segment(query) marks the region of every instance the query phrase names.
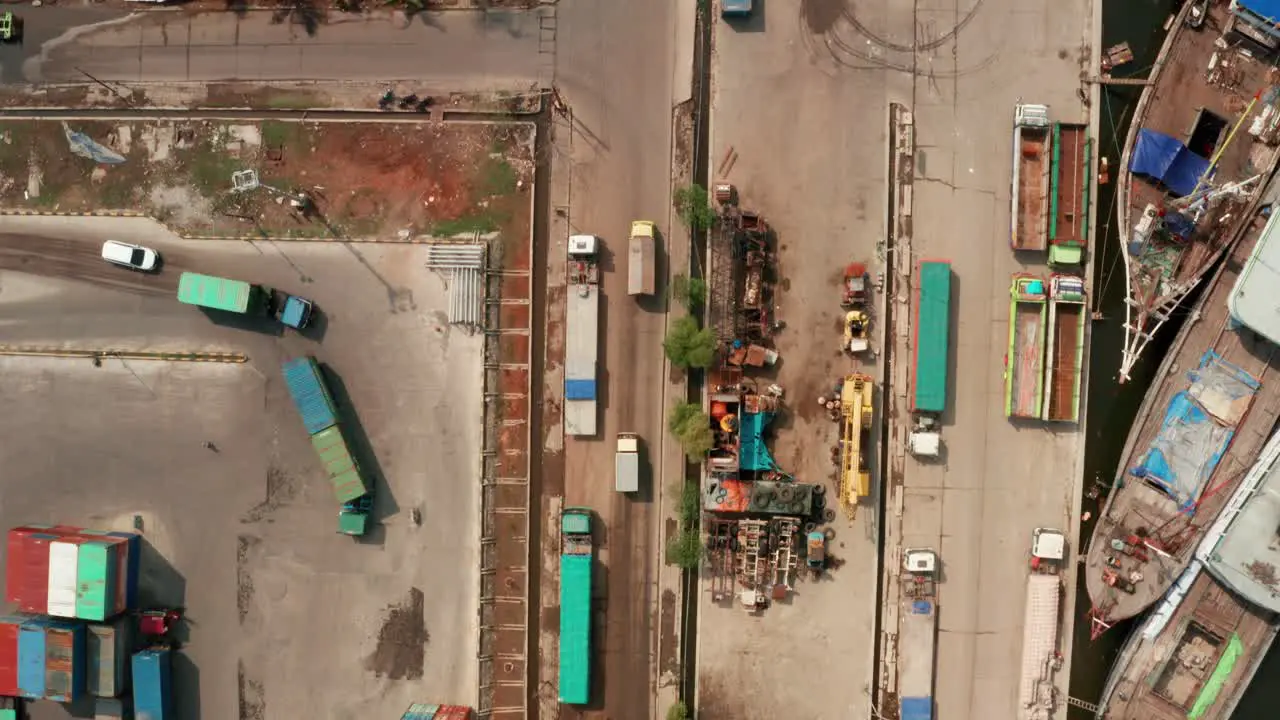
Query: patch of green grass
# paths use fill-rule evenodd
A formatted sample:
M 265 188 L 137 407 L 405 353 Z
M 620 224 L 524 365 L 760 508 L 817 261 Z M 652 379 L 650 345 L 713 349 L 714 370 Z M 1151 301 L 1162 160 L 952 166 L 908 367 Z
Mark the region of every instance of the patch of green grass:
M 325 105 L 312 96 L 306 95 L 284 94 L 286 95 L 274 95 L 268 98 L 265 104 L 267 108 L 283 110 L 305 110 Z
M 189 174 L 195 187 L 206 197 L 215 197 L 222 193 L 229 192 L 232 185 L 231 176 L 233 172 L 246 168 L 243 160 L 232 158 L 227 151 L 229 134 L 223 127 L 212 131 L 209 136 L 198 139 L 186 158 Z
M 504 221 L 500 213 L 486 209 L 482 209 L 458 219 L 437 222 L 430 228 L 430 234 L 436 237 L 445 237 L 473 233 L 488 233 L 498 230 Z
M 262 145 L 267 148 L 278 147 L 288 149 L 301 147 L 304 141 L 304 127 L 298 122 L 264 121 L 261 126 Z
M 499 158 L 490 157 L 483 165 L 481 170 L 480 189 L 481 194 L 485 196 L 503 196 L 515 192 L 518 178 L 514 167 L 504 158 Z

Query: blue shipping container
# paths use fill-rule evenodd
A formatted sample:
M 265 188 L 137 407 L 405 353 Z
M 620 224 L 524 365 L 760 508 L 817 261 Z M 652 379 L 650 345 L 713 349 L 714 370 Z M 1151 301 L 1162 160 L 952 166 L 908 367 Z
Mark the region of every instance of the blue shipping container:
M 137 592 L 140 562 L 140 534 L 129 532 L 110 532 L 109 536 L 128 538 L 127 549 L 125 578 L 126 588 L 125 608 L 120 609 L 137 609 Z
M 18 636 L 18 686 L 23 698 L 39 699 L 44 697 L 45 685 L 46 631 L 49 620 L 43 618 L 32 618 L 23 624 Z
M 931 720 L 933 705 L 931 697 L 904 697 L 900 699 L 900 720 Z
M 132 658 L 132 677 L 135 720 L 167 720 L 173 716 L 170 707 L 172 695 L 171 690 L 171 653 L 166 649 L 140 651 Z
M 566 379 L 565 384 L 565 399 L 570 400 L 596 400 L 596 383 L 594 379 Z
M 282 372 L 288 390 L 309 434 L 314 435 L 337 423 L 333 401 L 320 373 L 319 367 L 312 357 L 303 357 L 283 363 Z

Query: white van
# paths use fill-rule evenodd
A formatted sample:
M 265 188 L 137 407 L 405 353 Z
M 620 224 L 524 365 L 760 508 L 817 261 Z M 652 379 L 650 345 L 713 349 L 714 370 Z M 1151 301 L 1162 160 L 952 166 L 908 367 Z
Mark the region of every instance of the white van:
M 101 254 L 102 258 L 108 262 L 141 271 L 150 271 L 156 268 L 160 255 L 152 249 L 112 240 L 103 243 Z

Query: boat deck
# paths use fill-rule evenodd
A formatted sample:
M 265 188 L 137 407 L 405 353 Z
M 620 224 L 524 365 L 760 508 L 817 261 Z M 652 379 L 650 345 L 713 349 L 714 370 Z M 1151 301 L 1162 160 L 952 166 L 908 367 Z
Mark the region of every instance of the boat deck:
M 1107 720 L 1185 720 L 1193 708 L 1200 707 L 1200 720 L 1227 720 L 1234 705 L 1252 677 L 1254 668 L 1275 637 L 1274 617 L 1245 603 L 1213 580 L 1211 575 L 1201 571 L 1183 601 L 1153 637 L 1144 636 L 1153 623 L 1164 619 L 1154 618 L 1136 630 L 1112 672 L 1120 672 L 1103 717 Z M 1202 692 L 1215 676 L 1224 679 L 1217 692 Z
M 1153 382 L 1127 441 L 1122 465 L 1117 469 L 1116 486 L 1125 489 L 1112 492 L 1095 528 L 1086 563 L 1086 585 L 1100 619 L 1109 622 L 1132 617 L 1156 602 L 1186 568 L 1205 529 L 1219 514 L 1267 441 L 1280 413 L 1280 351 L 1247 329 L 1230 330 L 1226 299 L 1261 233 L 1263 220 L 1256 217 L 1244 237 L 1236 244 L 1206 290 L 1197 312 L 1187 322 Z M 1260 380 L 1260 385 L 1200 496 L 1200 506 L 1193 514 L 1180 512 L 1176 502 L 1164 491 L 1130 474 L 1130 469 L 1139 463 L 1164 423 L 1166 409 L 1175 395 L 1190 388 L 1187 371 L 1195 368 L 1208 349 Z M 1111 541 L 1124 539 L 1132 535 L 1155 537 L 1161 550 L 1147 550 L 1145 559 L 1110 551 Z M 1127 577 L 1136 572 L 1142 576 L 1132 595 L 1107 585 L 1103 580 L 1109 554 L 1119 563 L 1118 574 Z
M 1120 162 L 1117 213 L 1124 250 L 1127 283 L 1126 334 L 1120 373 L 1126 381 L 1151 339 L 1237 237 L 1258 186 L 1275 168 L 1276 150 L 1254 135 L 1273 141 L 1277 102 L 1277 69 L 1247 53 L 1242 39 L 1227 30 L 1232 22 L 1227 2 L 1210 4 L 1206 25 L 1198 31 L 1184 26 L 1191 4 L 1184 4 L 1152 70 L 1152 82 L 1139 101 Z M 1138 157 L 1147 172 L 1159 172 L 1160 179 L 1132 174 L 1130 167 Z M 1163 183 L 1170 182 L 1185 196 L 1176 202 Z M 1149 206 L 1155 210 L 1150 218 L 1143 214 Z

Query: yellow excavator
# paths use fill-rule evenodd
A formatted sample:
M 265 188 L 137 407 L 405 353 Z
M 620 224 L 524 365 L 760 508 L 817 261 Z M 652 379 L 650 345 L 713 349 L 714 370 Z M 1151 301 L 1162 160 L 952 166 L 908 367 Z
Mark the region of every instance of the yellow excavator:
M 841 390 L 840 451 L 840 498 L 841 504 L 850 520 L 854 519 L 859 501 L 869 495 L 871 482 L 869 456 L 873 450 L 871 446 L 871 431 L 873 419 L 873 378 L 864 374 L 855 373 L 845 377 Z
M 862 310 L 851 310 L 845 314 L 842 350 L 846 352 L 857 354 L 865 352 L 870 348 L 869 333 L 870 320 L 866 312 Z

